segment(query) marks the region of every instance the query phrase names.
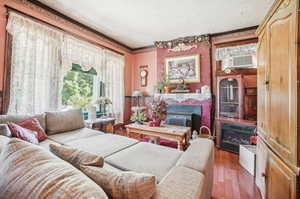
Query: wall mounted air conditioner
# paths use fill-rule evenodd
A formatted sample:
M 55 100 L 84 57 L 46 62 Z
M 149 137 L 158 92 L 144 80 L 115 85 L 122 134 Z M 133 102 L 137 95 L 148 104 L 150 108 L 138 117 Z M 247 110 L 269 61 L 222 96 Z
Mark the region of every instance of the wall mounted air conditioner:
M 242 68 L 254 68 L 256 67 L 256 63 L 254 63 L 254 59 L 253 55 L 242 55 L 240 56 L 236 56 L 230 57 L 226 59 L 223 60 L 222 64 L 223 68 L 239 69 Z

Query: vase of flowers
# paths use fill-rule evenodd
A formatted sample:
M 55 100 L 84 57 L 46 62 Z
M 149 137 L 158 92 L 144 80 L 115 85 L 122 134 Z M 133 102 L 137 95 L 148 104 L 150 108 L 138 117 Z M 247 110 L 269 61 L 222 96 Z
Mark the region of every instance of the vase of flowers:
M 160 98 L 156 98 L 158 99 L 154 99 L 153 101 L 150 105 L 149 110 L 149 114 L 151 118 L 152 121 L 149 124 L 149 126 L 159 126 L 161 125 L 161 121 L 166 117 L 166 105 L 167 105 L 165 101 Z
M 141 111 L 137 111 L 133 113 L 130 118 L 131 121 L 135 122 L 135 124 L 142 124 L 144 120 L 145 121 L 147 118 L 147 117 L 145 113 Z

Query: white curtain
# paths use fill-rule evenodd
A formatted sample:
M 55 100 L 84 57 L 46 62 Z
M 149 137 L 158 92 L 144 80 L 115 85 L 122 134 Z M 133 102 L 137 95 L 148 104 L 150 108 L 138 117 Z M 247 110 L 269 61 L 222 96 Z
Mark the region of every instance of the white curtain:
M 99 82 L 102 81 L 105 85 L 105 96 L 111 99 L 114 113 L 121 115 L 124 109 L 124 56 L 118 54 L 60 32 L 50 27 L 39 23 L 15 13 L 10 13 L 7 27 L 7 31 L 13 36 L 12 51 L 11 81 L 10 96 L 9 113 L 37 113 L 59 109 L 61 105 L 61 93 L 63 85 L 63 78 L 66 73 L 72 69 L 72 63 L 77 64 L 81 66 L 83 70 L 88 71 L 93 67 L 97 73 L 95 80 L 94 96 L 97 98 L 99 90 Z
M 61 79 L 61 72 L 60 53 L 62 38 L 62 33 L 52 29 L 45 25 L 40 24 L 14 13 L 10 13 L 7 27 L 7 31 L 13 36 L 12 45 L 11 72 L 10 95 L 10 102 L 8 112 L 13 114 L 24 113 L 40 113 L 46 111 L 58 109 L 61 101 L 60 97 Z
M 125 63 L 124 58 L 125 57 L 108 50 L 105 50 L 104 55 L 104 59 L 105 63 L 103 68 L 105 68 L 106 75 L 103 76 L 104 81 L 105 85 L 105 90 L 106 96 L 112 100 L 112 105 L 114 113 L 119 117 L 123 112 L 124 108 L 124 102 L 125 98 L 124 89 L 124 69 Z

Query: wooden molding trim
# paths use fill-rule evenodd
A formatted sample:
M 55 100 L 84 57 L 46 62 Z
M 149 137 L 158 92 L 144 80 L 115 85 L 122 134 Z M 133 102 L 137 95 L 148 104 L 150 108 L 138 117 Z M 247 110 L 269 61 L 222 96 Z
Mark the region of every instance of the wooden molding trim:
M 99 32 L 80 23 L 62 14 L 39 2 L 31 0 L 8 0 L 15 3 L 20 4 L 25 7 L 35 11 L 44 16 L 48 18 L 56 21 L 68 27 L 76 30 L 86 34 L 91 35 L 97 39 L 104 42 L 117 47 L 127 52 L 131 52 L 132 50 L 131 48 L 107 36 Z M 10 7 L 12 6 L 8 5 L 6 6 Z
M 257 35 L 259 35 L 266 25 L 266 24 L 269 20 L 274 14 L 277 9 L 281 4 L 284 0 L 276 0 L 273 4 L 268 12 L 268 14 L 267 14 L 258 28 L 256 32 Z M 289 2 L 290 4 L 290 1 Z
M 149 45 L 151 46 L 140 47 L 142 48 L 136 48 L 132 50 L 132 53 L 135 54 L 147 52 L 153 51 L 157 48 L 153 45 Z

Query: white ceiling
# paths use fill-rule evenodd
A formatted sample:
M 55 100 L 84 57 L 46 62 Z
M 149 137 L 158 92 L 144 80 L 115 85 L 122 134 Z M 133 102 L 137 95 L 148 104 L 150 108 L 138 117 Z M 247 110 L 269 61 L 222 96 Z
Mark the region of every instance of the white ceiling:
M 176 39 L 180 37 L 228 31 L 258 25 L 263 19 L 274 0 L 75 0 L 39 0 L 40 2 L 106 35 L 132 48 L 137 48 L 150 45 L 155 41 Z

